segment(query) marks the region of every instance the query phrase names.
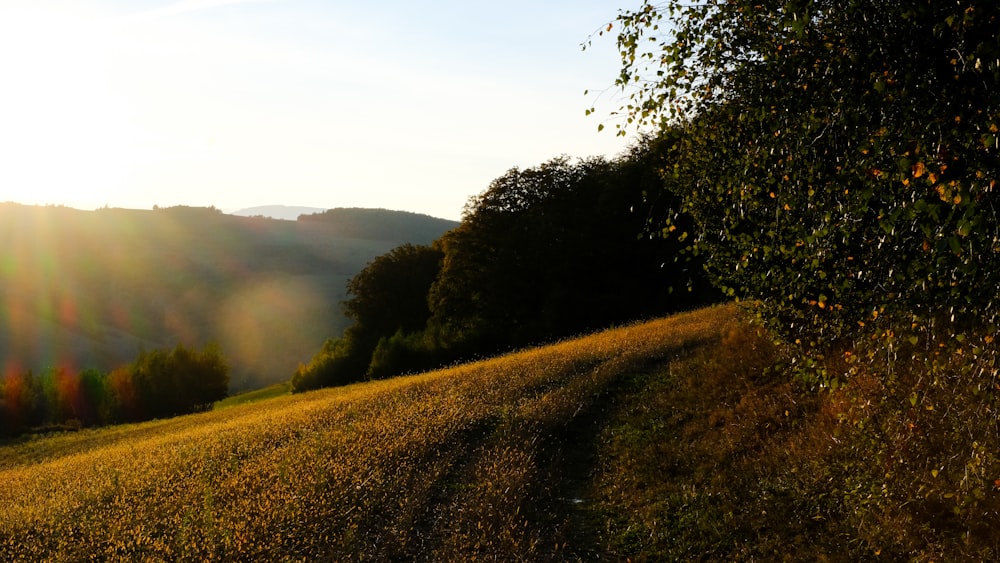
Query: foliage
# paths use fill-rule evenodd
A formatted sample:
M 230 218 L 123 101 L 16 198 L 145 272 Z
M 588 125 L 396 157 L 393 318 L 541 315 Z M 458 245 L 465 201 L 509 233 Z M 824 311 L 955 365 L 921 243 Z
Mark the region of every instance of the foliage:
M 915 324 L 938 334 L 960 332 L 972 325 L 995 322 L 1000 270 L 989 266 L 999 258 L 997 205 L 1000 54 L 1000 6 L 986 0 L 900 2 L 895 0 L 844 2 L 786 0 L 769 2 L 714 1 L 649 5 L 618 16 L 622 68 L 617 83 L 630 94 L 617 123 L 621 133 L 630 127 L 682 128 L 684 135 L 683 157 L 665 172 L 699 226 L 695 244 L 716 280 L 732 294 L 762 300 L 775 327 L 796 340 L 825 347 L 843 337 Z
M 63 430 L 172 416 L 202 410 L 228 394 L 229 370 L 227 363 L 216 346 L 208 345 L 201 352 L 178 345 L 172 350 L 142 351 L 135 361 L 107 373 L 92 368 L 76 373 L 64 367 L 51 368 L 36 377 L 31 371 L 11 371 L 0 382 L 0 435 L 17 435 L 33 430 Z
M 209 345 L 199 352 L 179 344 L 172 350 L 141 351 L 135 362 L 127 367 L 132 386 L 136 391 L 141 410 L 147 416 L 154 418 L 167 417 L 209 408 L 213 403 L 226 397 L 228 393 L 229 369 L 217 346 Z
M 332 385 L 339 385 L 359 381 L 367 377 L 394 375 L 385 371 L 384 352 L 380 353 L 379 366 L 373 370 L 369 365 L 382 341 L 398 333 L 414 333 L 422 331 L 430 315 L 427 299 L 428 292 L 440 269 L 443 253 L 435 247 L 404 244 L 373 260 L 347 283 L 347 291 L 351 297 L 342 303 L 346 315 L 354 321 L 341 338 L 328 340 L 321 351 L 315 355 L 308 365 L 301 365 L 292 377 L 292 389 L 297 392 Z
M 660 145 L 649 141 L 613 162 L 598 157 L 573 163 L 563 156 L 526 170 L 514 168 L 492 182 L 488 190 L 468 201 L 461 226 L 445 234 L 440 241 L 445 257 L 441 273 L 430 292 L 432 315 L 428 330 L 446 347 L 471 347 L 486 354 L 504 348 L 548 340 L 640 317 L 697 305 L 714 297 L 698 274 L 698 264 L 675 263 L 677 242 L 666 238 L 637 237 L 654 213 L 666 212 L 670 202 L 649 202 L 644 197 L 656 188 L 655 163 Z
M 367 379 L 378 379 L 406 373 L 417 373 L 431 369 L 443 363 L 446 357 L 444 352 L 433 343 L 423 331 L 406 334 L 398 331 L 390 337 L 381 338 L 372 354 L 371 361 L 368 367 L 366 375 Z
M 350 298 L 343 303 L 346 315 L 354 321 L 358 331 L 379 337 L 391 335 L 397 331 L 414 332 L 423 329 L 430 315 L 427 297 L 429 289 L 440 271 L 443 253 L 435 247 L 404 244 L 372 260 L 367 266 L 348 282 L 347 289 Z
M 525 170 L 511 169 L 467 204 L 462 223 L 428 247 L 404 245 L 374 260 L 349 282 L 345 311 L 355 322 L 343 336 L 296 372 L 293 384 L 296 391 L 416 371 L 601 328 L 618 323 L 711 302 L 720 296 L 705 280 L 698 257 L 678 255 L 685 245 L 674 236 L 636 235 L 669 215 L 680 225 L 690 220 L 676 211 L 676 198 L 658 193 L 658 167 L 676 145 L 674 138 L 647 138 L 616 160 L 594 158 L 572 162 L 564 156 Z
M 359 342 L 354 327 L 349 327 L 343 337 L 328 339 L 319 352 L 315 354 L 308 364 L 301 364 L 291 377 L 290 384 L 293 392 L 301 392 L 324 387 L 350 384 L 362 380 L 370 361 L 372 347 Z
M 996 286 L 1000 283 L 997 202 L 1000 53 L 1000 6 L 981 0 L 897 2 L 892 0 L 751 2 L 736 0 L 646 5 L 617 19 L 623 67 L 617 84 L 629 92 L 618 129 L 652 126 L 680 139 L 673 164 L 663 168 L 667 191 L 681 195 L 698 228 L 690 252 L 705 256 L 710 274 L 729 294 L 750 299 L 773 329 L 808 352 L 793 356 L 831 391 L 817 396 L 784 378 L 748 382 L 729 366 L 744 366 L 737 353 L 701 355 L 665 374 L 659 397 L 671 406 L 692 404 L 694 410 L 672 410 L 667 423 L 638 409 L 627 423 L 643 422 L 639 435 L 655 454 L 626 459 L 611 475 L 673 471 L 677 482 L 668 484 L 632 517 L 612 511 L 624 525 L 608 527 L 626 555 L 633 547 L 661 558 L 790 559 L 996 560 L 1000 437 L 997 426 Z M 690 373 L 718 388 L 703 404 L 719 405 L 700 414 Z M 690 441 L 663 440 L 663 436 L 690 436 Z
M 30 427 L 40 425 L 44 419 L 44 397 L 40 382 L 30 371 L 21 372 L 14 371 L 6 373 L 0 385 L 0 434 L 17 434 Z

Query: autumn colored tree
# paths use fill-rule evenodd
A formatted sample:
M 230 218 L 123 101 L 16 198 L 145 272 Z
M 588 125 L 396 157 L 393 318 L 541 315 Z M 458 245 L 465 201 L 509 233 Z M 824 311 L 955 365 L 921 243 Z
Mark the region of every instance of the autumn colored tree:
M 0 435 L 4 434 L 11 435 L 20 433 L 31 427 L 42 424 L 45 414 L 44 393 L 39 381 L 30 371 L 13 371 L 8 373 L 0 379 Z

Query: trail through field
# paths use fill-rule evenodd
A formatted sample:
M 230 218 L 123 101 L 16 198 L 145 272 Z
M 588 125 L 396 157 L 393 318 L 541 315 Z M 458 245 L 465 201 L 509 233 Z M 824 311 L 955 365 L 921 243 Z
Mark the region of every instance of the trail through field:
M 603 553 L 596 540 L 592 480 L 597 461 L 597 439 L 623 392 L 633 388 L 641 374 L 697 345 L 716 340 L 737 317 L 732 307 L 711 309 L 611 331 L 437 372 L 260 401 L 166 421 L 55 436 L 0 447 L 0 560 L 6 561 L 111 559 L 122 560 L 591 560 Z

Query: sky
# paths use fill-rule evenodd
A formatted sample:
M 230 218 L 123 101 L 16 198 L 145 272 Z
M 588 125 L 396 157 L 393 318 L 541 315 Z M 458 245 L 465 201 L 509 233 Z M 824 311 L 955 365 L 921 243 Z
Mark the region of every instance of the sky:
M 511 167 L 529 168 L 556 157 L 616 156 L 632 141 L 597 127 L 622 100 L 613 85 L 619 66 L 613 34 L 597 37 L 585 52 L 580 45 L 623 10 L 640 6 L 641 0 L 368 1 L 344 0 L 0 0 L 0 200 L 91 209 L 105 206 L 144 209 L 176 205 L 213 206 L 228 211 L 263 205 L 388 208 L 459 220 L 464 204 Z

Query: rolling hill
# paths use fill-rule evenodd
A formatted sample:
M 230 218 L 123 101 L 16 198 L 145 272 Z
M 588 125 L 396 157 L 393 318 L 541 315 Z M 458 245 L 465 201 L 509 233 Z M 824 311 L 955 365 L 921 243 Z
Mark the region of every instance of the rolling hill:
M 682 316 L 427 374 L 275 398 L 174 419 L 65 434 L 0 447 L 0 555 L 0 559 L 361 560 L 587 560 L 608 550 L 593 533 L 591 477 L 598 461 L 595 441 L 616 397 L 628 389 L 631 375 L 681 353 L 685 348 L 717 340 L 733 320 L 731 308 Z
M 0 369 L 39 371 L 60 365 L 77 370 L 93 367 L 107 371 L 134 358 L 140 349 L 218 343 L 233 366 L 233 389 L 257 387 L 287 379 L 300 362 L 308 361 L 326 338 L 339 335 L 348 322 L 339 308 L 347 281 L 373 258 L 404 242 L 427 243 L 457 224 L 411 213 L 382 210 L 348 210 L 340 212 L 340 220 L 289 221 L 226 215 L 213 209 L 180 207 L 151 210 L 101 209 L 96 211 L 0 204 Z

